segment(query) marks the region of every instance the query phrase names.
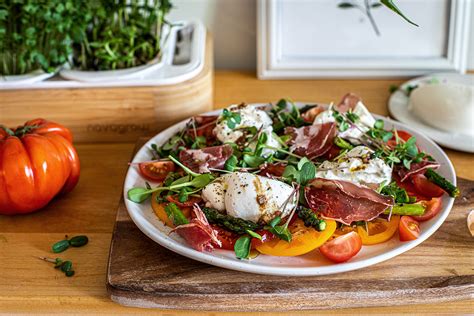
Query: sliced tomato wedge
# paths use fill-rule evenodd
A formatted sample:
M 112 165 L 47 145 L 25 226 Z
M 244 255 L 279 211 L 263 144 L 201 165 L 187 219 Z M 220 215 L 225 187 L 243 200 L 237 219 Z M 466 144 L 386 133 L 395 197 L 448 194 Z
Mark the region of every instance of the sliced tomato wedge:
M 417 191 L 423 195 L 430 198 L 443 196 L 442 195 L 444 194 L 444 190 L 432 182 L 427 179 L 423 174 L 416 174 L 410 177 L 414 186 Z
M 319 248 L 320 252 L 327 258 L 332 261 L 338 263 L 345 262 L 353 257 L 360 251 L 362 246 L 362 242 L 361 238 L 358 233 L 354 232 L 350 232 L 339 236 L 327 242 Z
M 180 207 L 191 207 L 195 204 L 203 200 L 199 197 L 195 197 L 193 196 L 189 197 L 188 195 L 188 199 L 184 202 L 180 202 L 178 196 L 174 195 L 170 195 L 165 198 L 170 202 L 173 203 Z
M 217 237 L 220 242 L 221 242 L 221 247 L 217 246 L 217 248 L 228 250 L 234 250 L 234 247 L 235 243 L 239 236 L 236 234 L 227 230 L 216 225 L 211 225 L 212 228 L 216 231 L 217 231 Z
M 171 172 L 175 171 L 175 164 L 171 161 L 148 161 L 139 163 L 139 170 L 142 176 L 149 180 L 154 181 L 160 182 L 164 181 L 167 175 Z
M 409 241 L 414 240 L 418 238 L 420 233 L 420 226 L 418 221 L 409 216 L 402 216 L 399 223 L 399 235 L 400 241 Z
M 413 216 L 411 217 L 417 221 L 421 222 L 429 220 L 434 217 L 440 212 L 442 205 L 442 199 L 440 198 L 432 198 L 431 200 L 427 201 L 422 201 L 418 202 L 420 203 L 425 207 L 425 211 L 423 215 L 419 216 Z
M 399 224 L 400 216 L 396 215 L 392 215 L 389 221 L 379 218 L 373 220 L 367 223 L 367 227 L 361 226 L 357 226 L 357 231 L 361 239 L 363 245 L 373 245 L 385 242 L 392 238 L 396 232 L 398 228 Z
M 311 227 L 306 227 L 301 219 L 297 218 L 294 222 L 290 223 L 288 228 L 292 234 L 292 238 L 291 242 L 287 242 L 278 238 L 273 239 L 256 246 L 256 249 L 261 253 L 274 256 L 298 256 L 309 252 L 319 247 L 332 236 L 336 228 L 336 222 L 332 220 L 326 220 L 326 229 L 320 232 Z

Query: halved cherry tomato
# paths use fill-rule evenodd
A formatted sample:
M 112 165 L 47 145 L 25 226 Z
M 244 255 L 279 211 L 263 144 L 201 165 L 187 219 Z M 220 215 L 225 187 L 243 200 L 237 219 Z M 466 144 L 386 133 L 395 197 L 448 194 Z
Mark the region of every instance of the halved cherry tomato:
M 258 234 L 262 237 L 262 240 L 260 240 L 256 238 L 252 238 L 251 244 L 251 248 L 254 249 L 258 246 L 262 245 L 264 243 L 276 238 L 273 234 L 266 230 L 259 230 L 255 232 Z
M 400 216 L 396 215 L 392 215 L 389 222 L 388 220 L 378 218 L 371 221 L 367 223 L 368 232 L 365 226 L 357 226 L 357 231 L 361 239 L 363 245 L 372 245 L 382 243 L 387 241 L 393 237 L 398 228 L 399 224 Z
M 152 194 L 151 200 L 151 204 L 152 208 L 157 216 L 165 225 L 169 227 L 174 228 L 175 226 L 172 221 L 168 216 L 165 210 L 167 203 L 161 203 L 156 200 L 157 195 L 160 193 L 156 192 Z M 190 219 L 192 207 L 180 207 L 180 209 L 186 218 Z
M 154 181 L 160 182 L 164 180 L 169 173 L 175 171 L 175 164 L 171 161 L 149 161 L 147 162 L 143 162 L 139 163 L 139 169 L 142 176 L 149 180 Z
M 261 253 L 274 256 L 298 256 L 309 252 L 321 246 L 325 241 L 329 239 L 336 229 L 336 222 L 332 220 L 326 220 L 326 230 L 319 232 L 311 227 L 306 227 L 301 219 L 298 218 L 292 223 L 288 227 L 292 234 L 292 238 L 291 242 L 287 242 L 278 238 L 276 238 L 255 247 Z
M 432 182 L 427 179 L 423 174 L 417 174 L 410 177 L 413 183 L 416 190 L 420 193 L 430 198 L 443 196 L 442 195 L 444 194 L 444 190 Z
M 322 254 L 327 258 L 332 261 L 338 263 L 344 262 L 350 259 L 356 255 L 360 251 L 362 244 L 361 237 L 355 232 L 352 232 L 345 234 L 328 241 L 323 245 L 319 249 Z
M 217 248 L 219 248 L 229 250 L 234 250 L 234 247 L 235 243 L 239 236 L 236 234 L 232 232 L 226 230 L 216 225 L 211 225 L 212 228 L 216 231 L 217 231 L 217 237 L 220 242 L 221 242 L 221 247 L 217 246 Z
M 432 198 L 431 200 L 427 201 L 422 201 L 418 202 L 421 203 L 424 207 L 425 205 L 425 211 L 423 215 L 419 216 L 412 216 L 412 218 L 420 222 L 429 220 L 430 219 L 437 215 L 441 209 L 442 203 L 442 199 L 440 198 Z
M 173 203 L 180 207 L 191 207 L 195 204 L 200 202 L 202 199 L 199 197 L 193 197 L 195 196 L 188 197 L 187 201 L 183 202 L 180 202 L 177 196 L 174 195 L 170 195 L 165 198 L 170 202 Z
M 402 216 L 399 223 L 399 235 L 400 241 L 409 241 L 414 240 L 418 238 L 420 233 L 420 227 L 418 221 L 414 220 L 412 217 L 408 216 Z

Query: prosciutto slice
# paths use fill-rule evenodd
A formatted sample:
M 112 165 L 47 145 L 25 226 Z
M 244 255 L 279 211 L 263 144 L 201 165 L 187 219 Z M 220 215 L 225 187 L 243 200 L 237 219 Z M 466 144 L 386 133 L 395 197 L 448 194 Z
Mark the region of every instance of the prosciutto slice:
M 332 145 L 337 132 L 337 128 L 335 123 L 329 122 L 331 123 L 315 124 L 298 128 L 290 127 L 286 128 L 285 134 L 293 136 L 290 142 L 290 150 L 298 155 L 313 158 L 321 156 L 328 152 Z
M 214 245 L 221 246 L 221 242 L 217 237 L 217 231 L 212 228 L 208 222 L 204 214 L 197 204 L 194 205 L 193 211 L 195 215 L 195 219 L 194 217 L 189 224 L 181 225 L 176 227 L 172 232 L 175 232 L 183 238 L 192 247 L 198 251 L 212 251 Z
M 418 163 L 412 163 L 409 170 L 402 166 L 397 166 L 397 167 L 396 171 L 400 178 L 400 181 L 403 182 L 410 178 L 412 176 L 418 174 L 424 174 L 424 173 L 428 168 L 437 169 L 440 165 L 439 163 L 432 161 L 422 161 Z
M 344 113 L 349 111 L 349 109 L 354 110 L 354 109 L 359 101 L 360 103 L 362 99 L 358 96 L 352 93 L 347 93 L 342 99 L 338 105 L 334 108 L 338 111 Z
M 335 220 L 349 226 L 353 221 L 369 221 L 377 217 L 385 210 L 394 204 L 393 198 L 388 196 L 380 195 L 374 190 L 345 181 L 316 178 L 305 188 L 305 198 L 310 208 L 319 212 L 325 218 Z
M 200 173 L 206 173 L 211 172 L 209 168 L 222 169 L 227 159 L 232 155 L 233 151 L 232 147 L 228 144 L 220 146 L 209 147 L 202 149 L 189 149 L 181 151 L 179 155 L 179 160 L 186 166 L 195 172 Z

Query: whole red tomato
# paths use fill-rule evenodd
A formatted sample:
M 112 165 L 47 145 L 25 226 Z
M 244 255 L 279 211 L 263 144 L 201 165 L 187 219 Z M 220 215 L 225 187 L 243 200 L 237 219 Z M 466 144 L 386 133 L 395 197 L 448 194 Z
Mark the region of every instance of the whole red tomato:
M 0 125 L 0 214 L 8 215 L 29 213 L 38 210 L 46 205 L 59 193 L 66 193 L 72 190 L 78 182 L 80 171 L 80 165 L 78 156 L 72 144 L 72 133 L 62 125 L 41 119 L 36 119 L 27 122 L 22 126 L 12 130 Z

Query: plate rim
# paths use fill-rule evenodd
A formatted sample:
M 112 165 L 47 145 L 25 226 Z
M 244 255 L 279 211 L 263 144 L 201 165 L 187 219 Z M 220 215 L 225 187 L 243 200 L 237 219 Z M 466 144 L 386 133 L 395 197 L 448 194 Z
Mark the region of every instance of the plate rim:
M 445 221 L 453 207 L 454 202 L 454 198 L 448 197 L 446 206 L 440 213 L 438 219 L 426 230 L 422 233 L 418 239 L 401 244 L 394 249 L 388 251 L 359 261 L 342 263 L 325 266 L 294 268 L 296 267 L 268 266 L 249 264 L 250 261 L 235 261 L 212 254 L 214 253 L 200 252 L 182 244 L 169 237 L 162 232 L 150 222 L 141 218 L 137 212 L 132 211 L 129 205 L 136 204 L 127 199 L 127 181 L 131 176 L 132 165 L 130 165 L 127 171 L 124 182 L 123 191 L 123 198 L 128 213 L 135 225 L 148 237 L 169 250 L 194 260 L 219 267 L 243 272 L 267 275 L 288 276 L 311 276 L 328 275 L 352 271 L 368 267 L 378 263 L 386 261 L 412 249 L 428 239 Z M 452 181 L 456 186 L 456 173 L 451 161 L 445 152 L 432 140 L 419 131 L 405 125 L 404 123 L 393 120 L 389 117 L 375 114 L 371 112 L 374 117 L 382 119 L 386 122 L 393 124 L 400 125 L 409 131 L 415 131 L 415 133 L 420 135 L 432 146 L 437 149 L 447 163 L 446 166 Z M 136 152 L 133 157 L 132 162 L 134 163 L 137 156 L 142 150 L 146 150 L 152 143 L 155 143 L 160 134 L 167 133 L 178 129 L 190 119 L 188 118 L 165 129 L 152 137 L 142 146 Z M 219 109 L 203 113 L 196 115 L 215 115 L 220 113 L 223 109 Z M 301 106 L 305 104 L 322 104 L 316 102 L 308 103 L 298 102 L 294 102 L 297 106 Z M 265 105 L 269 103 L 248 103 L 251 105 Z M 158 234 L 153 233 L 154 229 L 159 230 Z

